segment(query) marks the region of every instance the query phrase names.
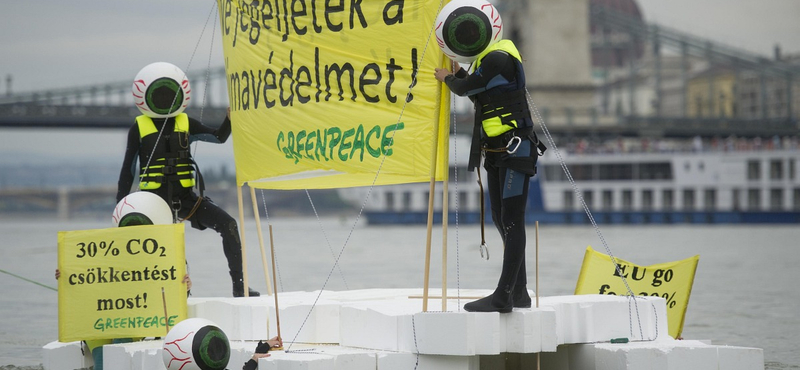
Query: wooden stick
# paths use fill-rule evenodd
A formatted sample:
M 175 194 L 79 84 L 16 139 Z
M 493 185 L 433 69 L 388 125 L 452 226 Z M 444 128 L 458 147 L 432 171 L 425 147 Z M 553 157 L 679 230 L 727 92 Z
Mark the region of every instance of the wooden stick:
M 169 317 L 167 312 L 167 308 L 164 287 L 161 288 L 162 296 L 162 300 L 164 311 L 165 321 L 165 325 L 167 334 L 169 334 L 170 329 L 169 322 Z
M 268 267 L 267 264 L 266 253 L 264 245 L 263 234 L 261 226 L 260 217 L 260 213 L 258 209 L 255 188 L 250 187 L 250 194 L 252 202 L 254 216 L 257 228 L 257 232 L 261 254 L 262 259 L 262 263 L 264 270 L 264 275 L 267 286 L 267 294 L 272 296 L 272 285 L 270 280 Z
M 245 237 L 245 227 L 244 222 L 243 203 L 243 199 L 242 186 L 237 186 L 237 192 L 238 202 L 240 231 L 241 249 L 242 261 L 243 281 L 244 297 L 249 297 L 248 275 L 247 272 L 247 259 Z
M 272 227 L 270 223 L 269 227 L 269 231 L 271 251 L 272 266 L 273 284 L 276 284 L 276 267 L 275 260 L 274 243 Z M 277 286 L 275 285 L 273 290 L 274 292 L 275 310 L 276 320 L 277 336 L 281 339 L 280 329 L 279 308 L 278 301 Z
M 536 248 L 535 246 L 536 254 L 535 258 L 536 270 L 536 285 L 535 292 L 536 304 L 536 308 L 539 308 L 539 224 L 537 220 L 535 223 L 535 238 Z
M 428 294 L 430 269 L 431 247 L 432 230 L 435 183 L 435 174 L 431 175 L 428 206 L 427 234 L 425 257 L 424 277 L 423 296 L 423 306 L 422 311 L 427 313 Z M 431 171 L 435 173 L 435 169 Z
M 449 215 L 448 204 L 449 193 L 448 188 L 448 176 L 445 176 L 443 187 L 443 200 L 442 223 L 442 233 L 443 237 L 442 244 L 442 290 L 441 297 L 442 311 L 447 312 L 447 240 L 448 219 Z

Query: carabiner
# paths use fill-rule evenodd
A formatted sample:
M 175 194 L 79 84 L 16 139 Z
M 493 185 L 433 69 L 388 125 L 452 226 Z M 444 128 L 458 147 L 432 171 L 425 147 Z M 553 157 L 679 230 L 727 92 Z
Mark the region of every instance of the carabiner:
M 489 252 L 488 247 L 484 241 L 480 246 L 479 248 L 480 250 L 481 258 L 482 258 L 488 261 L 489 259 Z
M 513 136 L 509 141 L 507 144 L 506 149 L 509 154 L 514 154 L 518 149 L 521 144 L 522 140 L 521 138 L 517 136 Z M 515 140 L 516 138 L 516 144 L 513 149 L 514 150 L 510 149 L 513 144 Z

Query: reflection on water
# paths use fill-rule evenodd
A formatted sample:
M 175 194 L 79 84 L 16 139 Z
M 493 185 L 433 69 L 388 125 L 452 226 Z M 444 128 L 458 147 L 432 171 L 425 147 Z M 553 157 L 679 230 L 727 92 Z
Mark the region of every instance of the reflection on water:
M 700 259 L 683 332 L 684 338 L 710 340 L 716 344 L 763 348 L 767 368 L 799 367 L 800 317 L 797 312 L 800 301 L 796 292 L 796 283 L 800 278 L 796 265 L 800 260 L 800 228 L 793 226 L 601 226 L 602 234 L 615 256 L 642 265 L 678 260 L 699 254 Z M 330 275 L 325 290 L 422 287 L 424 273 L 425 226 L 353 226 L 353 219 L 272 219 L 278 269 L 279 291 L 319 290 Z M 41 364 L 41 346 L 57 338 L 57 293 L 6 274 L 0 274 L 0 365 L 30 366 Z M 55 287 L 57 231 L 105 228 L 109 223 L 108 219 L 69 221 L 4 219 L 0 225 L 0 269 Z M 547 296 L 572 294 L 587 244 L 604 253 L 600 238 L 590 226 L 544 226 L 540 226 L 540 294 Z M 499 275 L 501 259 L 501 244 L 493 228 L 487 229 L 487 241 L 493 256 L 489 261 L 482 260 L 478 251 L 481 231 L 477 225 L 450 225 L 448 231 L 448 288 L 493 288 Z M 187 228 L 186 251 L 194 286 L 193 296 L 230 296 L 230 281 L 219 237 L 212 230 L 200 231 Z M 248 270 L 251 285 L 262 292 L 266 291 L 256 229 L 252 220 L 245 224 Z M 437 290 L 441 284 L 441 227 L 434 230 L 430 286 Z M 534 228 L 530 224 L 528 243 L 529 282 L 534 283 Z M 339 267 L 334 269 L 334 261 L 344 246 Z

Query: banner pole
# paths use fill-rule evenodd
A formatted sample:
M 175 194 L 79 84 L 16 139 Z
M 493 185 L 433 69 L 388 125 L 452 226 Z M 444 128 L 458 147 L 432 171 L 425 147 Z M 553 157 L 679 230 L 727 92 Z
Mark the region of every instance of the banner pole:
M 272 285 L 270 280 L 265 248 L 262 229 L 260 219 L 260 213 L 258 209 L 255 188 L 250 187 L 250 194 L 252 202 L 253 211 L 254 217 L 256 224 L 260 250 L 261 251 L 262 263 L 264 270 L 264 275 L 267 286 L 267 294 L 272 296 Z
M 278 338 L 282 338 L 280 332 L 280 327 L 279 310 L 277 289 L 276 282 L 276 266 L 275 262 L 274 241 L 273 237 L 272 224 L 268 225 L 269 231 L 270 243 L 271 249 L 272 271 L 273 278 L 272 279 L 274 295 L 275 307 L 276 322 L 277 334 Z M 277 349 L 283 349 L 281 347 Z
M 535 278 L 536 281 L 535 286 L 535 292 L 536 308 L 539 308 L 539 224 L 538 219 L 535 223 L 535 271 L 536 269 Z M 541 369 L 540 368 L 540 352 L 537 352 L 536 356 L 537 366 L 537 370 Z
M 539 224 L 538 219 L 535 223 L 535 253 L 536 251 L 535 261 L 536 267 L 535 265 L 536 273 L 535 277 L 536 283 L 535 292 L 536 304 L 536 308 L 539 308 Z
M 442 233 L 443 237 L 442 244 L 442 290 L 441 297 L 442 311 L 447 311 L 447 239 L 448 221 L 449 216 L 448 203 L 449 194 L 448 187 L 448 176 L 446 175 L 443 182 L 443 199 L 442 222 Z
M 242 263 L 243 279 L 244 297 L 249 297 L 248 273 L 247 272 L 247 256 L 246 252 L 245 231 L 244 219 L 243 204 L 243 199 L 242 186 L 237 186 L 238 209 L 239 213 L 239 224 L 241 245 Z
M 429 193 L 427 221 L 427 232 L 424 275 L 423 298 L 423 306 L 422 311 L 427 312 L 428 295 L 430 268 L 431 248 L 433 213 L 434 196 L 435 186 L 435 175 L 432 175 L 430 182 Z

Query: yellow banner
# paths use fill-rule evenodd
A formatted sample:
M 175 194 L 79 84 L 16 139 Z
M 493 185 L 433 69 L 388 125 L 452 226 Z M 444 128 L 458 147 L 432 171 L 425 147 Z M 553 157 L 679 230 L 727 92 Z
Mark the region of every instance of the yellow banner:
M 104 229 L 58 232 L 58 265 L 61 275 L 58 280 L 59 312 L 59 342 L 100 339 L 166 336 L 167 324 L 171 327 L 187 317 L 187 292 L 183 279 L 186 273 L 186 264 L 184 255 L 184 224 L 136 226 Z M 166 317 L 162 294 L 166 299 Z
M 434 77 L 434 67 L 444 66 L 445 59 L 433 38 L 433 24 L 440 8 L 440 1 L 362 0 L 268 0 L 262 1 L 218 0 L 233 131 L 234 151 L 238 186 L 246 183 L 255 188 L 284 189 L 333 188 L 429 181 L 434 171 L 437 181 L 446 176 L 450 95 Z M 432 171 L 434 154 L 437 163 Z
M 689 301 L 696 269 L 699 259 L 699 255 L 694 256 L 683 260 L 647 266 L 639 266 L 627 261 L 616 258 L 616 262 L 621 268 L 617 271 L 609 256 L 595 251 L 589 246 L 586 250 L 583 263 L 574 294 L 596 294 L 629 295 L 620 275 L 624 276 L 634 294 L 644 296 L 658 296 L 666 299 L 669 333 L 674 338 L 680 337 L 682 331 L 686 309 Z

